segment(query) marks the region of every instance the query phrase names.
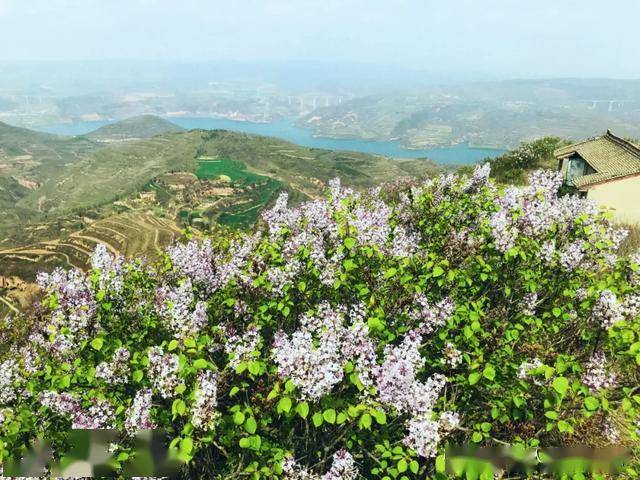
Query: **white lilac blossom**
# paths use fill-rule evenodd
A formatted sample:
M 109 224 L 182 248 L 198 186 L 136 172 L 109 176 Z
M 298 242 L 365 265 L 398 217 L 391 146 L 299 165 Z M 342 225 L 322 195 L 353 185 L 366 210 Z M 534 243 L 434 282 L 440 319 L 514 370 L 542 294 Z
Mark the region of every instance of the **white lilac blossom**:
M 58 414 L 66 417 L 70 417 L 73 429 L 104 429 L 113 428 L 115 420 L 115 409 L 107 400 L 103 400 L 92 398 L 88 408 L 83 407 L 80 400 L 65 392 L 60 393 L 49 391 L 43 393 L 40 398 L 40 403 Z
M 564 246 L 566 247 L 559 252 L 559 263 L 562 268 L 567 271 L 572 271 L 580 267 L 583 260 L 586 254 L 585 249 L 585 245 L 583 241 L 579 240 Z
M 438 445 L 441 439 L 439 422 L 430 418 L 431 415 L 424 414 L 410 419 L 407 423 L 407 428 L 408 432 L 403 441 L 404 444 L 415 451 L 420 457 L 430 458 L 436 455 Z
M 434 305 L 429 303 L 425 295 L 421 293 L 415 295 L 414 300 L 415 306 L 409 311 L 409 317 L 417 323 L 417 328 L 421 334 L 430 334 L 446 324 L 447 320 L 452 316 L 455 306 L 453 302 L 450 298 L 446 298 Z
M 283 461 L 281 466 L 284 478 L 287 480 L 356 480 L 360 475 L 352 455 L 347 451 L 343 449 L 334 453 L 330 470 L 323 475 L 316 475 L 298 464 L 292 456 L 287 456 Z
M 128 433 L 132 434 L 140 430 L 147 430 L 154 429 L 155 425 L 151 418 L 152 398 L 153 394 L 151 389 L 142 389 L 137 391 L 132 403 L 126 412 L 125 424 L 125 428 Z
M 640 293 L 634 293 L 625 297 L 624 301 L 622 304 L 622 310 L 624 311 L 624 315 L 632 319 L 637 318 L 640 314 Z
M 540 256 L 547 264 L 551 264 L 553 262 L 556 252 L 556 248 L 554 240 L 548 240 L 543 243 L 540 249 Z
M 261 339 L 258 326 L 249 326 L 242 335 L 239 335 L 228 326 L 226 330 L 228 335 L 224 345 L 224 350 L 229 356 L 229 367 L 234 370 L 239 364 L 250 359 L 251 354 L 256 350 Z
M 194 303 L 195 298 L 191 281 L 188 278 L 177 287 L 163 286 L 158 289 L 157 294 L 157 303 L 160 316 L 165 320 L 169 329 L 174 333 L 176 337 L 182 339 L 196 336 L 208 323 L 206 302 L 198 301 L 193 308 L 190 306 Z
M 164 352 L 161 346 L 154 346 L 149 349 L 148 355 L 149 365 L 148 364 L 149 375 L 152 381 L 154 388 L 162 397 L 167 399 L 172 397 L 175 389 L 180 383 L 180 378 L 178 377 L 179 359 L 177 355 Z
M 607 360 L 604 352 L 598 351 L 591 357 L 585 366 L 585 370 L 581 378 L 582 382 L 592 391 L 613 388 L 617 382 L 617 376 L 615 372 L 611 372 L 607 367 Z
M 96 247 L 91 258 L 91 264 L 93 269 L 99 272 L 98 277 L 98 287 L 109 294 L 120 293 L 123 287 L 123 279 L 122 277 L 124 261 L 122 256 L 114 256 L 108 252 L 106 245 L 99 243 Z
M 198 378 L 198 383 L 195 395 L 195 401 L 192 413 L 191 422 L 196 429 L 202 429 L 207 430 L 213 427 L 213 425 L 218 415 L 216 408 L 217 406 L 217 376 L 216 372 L 210 371 L 203 371 Z
M 270 268 L 267 272 L 267 278 L 272 287 L 272 293 L 276 296 L 283 296 L 285 286 L 292 283 L 297 274 L 299 273 L 302 267 L 302 263 L 297 259 L 292 259 L 284 265 L 284 269 L 276 266 Z
M 121 347 L 115 351 L 111 362 L 102 362 L 96 366 L 95 377 L 110 385 L 123 384 L 127 382 L 130 371 L 128 363 L 130 356 L 129 351 L 125 348 Z
M 623 305 L 619 302 L 616 295 L 611 290 L 603 290 L 596 301 L 591 313 L 591 321 L 602 326 L 602 328 L 607 329 L 614 325 L 617 322 L 623 319 L 624 313 Z
M 530 292 L 525 294 L 522 300 L 521 309 L 522 307 L 522 313 L 527 316 L 531 316 L 535 315 L 536 308 L 538 300 L 538 294 L 535 292 Z
M 167 248 L 167 252 L 171 261 L 172 266 L 178 274 L 189 279 L 192 283 L 204 286 L 211 292 L 217 288 L 212 245 L 210 239 L 206 239 L 200 244 L 194 240 L 190 240 L 187 244 L 178 243 Z
M 72 429 L 108 429 L 114 427 L 115 417 L 115 408 L 106 400 L 102 400 L 93 398 L 88 409 L 81 408 L 81 409 L 74 411 L 72 418 Z
M 502 252 L 505 252 L 515 246 L 518 233 L 512 222 L 510 213 L 506 210 L 502 209 L 492 215 L 489 221 L 492 231 L 492 235 L 497 249 Z
M 443 354 L 443 360 L 445 364 L 451 368 L 455 368 L 461 364 L 463 359 L 462 357 L 462 353 L 457 349 L 453 343 L 447 342 L 444 349 Z
M 404 444 L 415 451 L 421 457 L 429 458 L 434 457 L 437 453 L 437 449 L 441 439 L 459 427 L 460 421 L 458 412 L 443 412 L 438 420 L 433 420 L 433 414 L 429 411 L 412 418 L 407 421 L 407 433 L 403 441 Z
M 392 407 L 399 413 L 407 412 L 416 415 L 431 411 L 439 396 L 442 389 L 446 383 L 446 379 L 443 375 L 435 374 L 427 379 L 424 383 L 417 379 L 418 372 L 426 362 L 419 352 L 422 336 L 416 331 L 410 331 L 398 346 L 389 345 L 385 348 L 383 364 L 375 368 L 376 387 L 380 401 Z
M 17 392 L 15 384 L 19 378 L 19 366 L 17 362 L 11 358 L 0 363 L 0 406 L 7 405 L 14 401 L 17 397 Z
M 528 360 L 524 362 L 519 366 L 517 376 L 521 380 L 526 380 L 530 378 L 533 379 L 534 384 L 538 385 L 538 386 L 542 385 L 542 381 L 531 373 L 541 367 L 543 364 L 541 360 L 537 358 L 533 358 L 532 360 Z
M 69 329 L 70 335 L 64 335 L 57 346 L 59 353 L 68 353 L 80 342 L 88 338 L 90 333 L 95 327 L 95 314 L 97 307 L 88 279 L 78 270 L 70 270 L 66 271 L 57 267 L 52 273 L 39 273 L 37 277 L 38 284 L 47 294 L 55 296 L 57 306 L 51 314 L 48 324 L 49 328 L 48 333 L 59 332 L 64 329 Z M 56 348 L 55 344 L 52 348 Z
M 304 314 L 300 317 L 301 328 L 289 336 L 282 332 L 276 333 L 272 350 L 273 359 L 278 366 L 278 373 L 281 378 L 290 379 L 298 388 L 303 398 L 316 400 L 331 391 L 334 385 L 340 382 L 344 376 L 344 365 L 349 361 L 355 361 L 361 381 L 365 385 L 370 384 L 370 367 L 375 361 L 372 357 L 375 353 L 368 339 L 368 330 L 358 318 L 350 329 L 345 321 L 346 310 L 343 306 L 333 310 L 327 303 L 319 305 L 317 315 Z

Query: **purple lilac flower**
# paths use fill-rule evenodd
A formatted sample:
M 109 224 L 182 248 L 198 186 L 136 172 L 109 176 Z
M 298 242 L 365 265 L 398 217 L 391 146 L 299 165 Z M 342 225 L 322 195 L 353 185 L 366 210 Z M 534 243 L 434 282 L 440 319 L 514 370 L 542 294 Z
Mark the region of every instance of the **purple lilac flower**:
M 122 347 L 115 351 L 111 362 L 102 362 L 96 366 L 95 377 L 110 385 L 114 385 L 123 384 L 127 382 L 130 371 L 128 363 L 130 356 L 129 352 L 126 348 Z
M 213 425 L 218 415 L 216 408 L 217 406 L 217 376 L 216 372 L 210 371 L 203 371 L 198 378 L 198 384 L 195 395 L 195 401 L 192 413 L 191 422 L 196 429 L 209 430 Z
M 126 413 L 125 424 L 125 428 L 128 433 L 132 434 L 140 430 L 147 430 L 154 429 L 155 425 L 151 418 L 152 398 L 153 394 L 151 389 L 140 389 L 136 394 L 131 405 Z
M 595 391 L 602 389 L 614 388 L 617 383 L 617 375 L 613 372 L 608 371 L 607 366 L 607 360 L 604 352 L 598 351 L 590 358 L 585 367 L 585 370 L 582 376 L 582 383 L 588 386 L 590 390 Z
M 603 290 L 596 301 L 591 314 L 591 321 L 602 326 L 605 330 L 609 328 L 619 321 L 623 319 L 624 313 L 624 309 L 613 292 L 609 290 Z
M 179 367 L 179 360 L 178 356 L 174 354 L 164 353 L 163 348 L 159 346 L 155 346 L 150 348 L 148 353 L 149 365 L 148 364 L 149 375 L 155 389 L 162 397 L 167 399 L 173 397 L 175 388 L 179 385 L 180 379 L 177 374 Z

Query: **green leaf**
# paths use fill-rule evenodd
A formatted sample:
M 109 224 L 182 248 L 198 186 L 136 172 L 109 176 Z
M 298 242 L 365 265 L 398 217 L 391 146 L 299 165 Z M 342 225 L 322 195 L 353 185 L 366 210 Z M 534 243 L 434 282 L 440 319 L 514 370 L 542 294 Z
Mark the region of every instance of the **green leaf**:
M 419 464 L 416 460 L 412 460 L 409 465 L 409 468 L 413 474 L 417 474 L 419 470 Z
M 360 428 L 366 429 L 370 429 L 372 422 L 372 418 L 370 414 L 368 413 L 364 413 L 361 417 L 359 421 L 359 424 Z
M 480 373 L 476 372 L 472 372 L 468 377 L 468 381 L 470 385 L 475 385 L 479 380 L 481 376 Z
M 564 420 L 560 420 L 557 425 L 559 431 L 565 433 L 565 432 L 569 432 L 569 433 L 573 432 L 573 429 L 569 423 Z
M 244 437 L 239 440 L 239 446 L 244 449 L 246 449 L 251 448 L 252 444 L 251 439 L 248 437 Z
M 328 409 L 323 412 L 323 416 L 324 420 L 331 424 L 334 424 L 336 420 L 336 411 L 333 409 Z
M 555 317 L 559 317 L 562 313 L 562 310 L 558 307 L 554 307 L 552 310 L 552 312 Z
M 253 434 L 255 433 L 257 429 L 257 425 L 256 421 L 254 417 L 250 416 L 251 417 L 248 417 L 245 423 L 245 428 L 248 433 Z
M 98 351 L 102 349 L 104 342 L 105 341 L 101 338 L 95 338 L 90 343 L 93 349 L 98 350 Z
M 320 412 L 316 412 L 312 417 L 312 420 L 315 427 L 319 427 L 323 424 L 324 420 L 323 416 Z
M 356 244 L 356 240 L 355 239 L 351 237 L 347 237 L 344 241 L 345 246 L 349 249 L 353 249 Z
M 442 454 L 436 457 L 436 458 L 435 464 L 436 472 L 440 473 L 444 473 L 446 469 L 446 465 L 445 456 Z
M 234 417 L 233 415 L 233 420 L 236 425 L 241 425 L 244 423 L 245 419 L 245 417 L 244 413 L 240 412 L 235 412 Z
M 296 410 L 298 414 L 299 414 L 301 418 L 306 419 L 308 415 L 309 411 L 309 406 L 307 402 L 302 402 L 298 404 L 297 403 Z
M 569 387 L 569 382 L 567 378 L 563 377 L 556 377 L 553 382 L 552 385 L 555 390 L 561 395 L 565 395 Z
M 545 412 L 545 417 L 550 419 L 552 420 L 556 420 L 558 419 L 558 415 L 557 412 L 553 411 L 549 411 Z
M 180 442 L 180 450 L 182 453 L 189 454 L 192 452 L 193 448 L 193 440 L 189 437 L 184 437 Z
M 179 343 L 178 341 L 174 339 L 173 341 L 172 339 L 168 346 L 168 350 L 171 351 L 175 350 L 179 345 Z
M 479 432 L 474 432 L 472 435 L 472 441 L 475 443 L 480 443 L 483 439 L 483 435 Z
M 193 367 L 200 370 L 200 369 L 204 369 L 206 368 L 208 364 L 206 360 L 201 358 L 198 359 L 193 362 Z
M 288 397 L 284 397 L 279 400 L 277 408 L 279 412 L 283 412 L 287 413 L 291 410 L 292 406 L 292 402 L 290 398 Z
M 405 459 L 401 459 L 397 464 L 398 471 L 401 473 L 402 473 L 406 472 L 408 468 L 408 464 L 406 460 Z
M 495 376 L 496 373 L 494 368 L 492 365 L 488 364 L 485 368 L 483 372 L 483 376 L 488 379 L 492 381 L 494 380 Z
M 185 414 L 186 410 L 186 406 L 185 402 L 181 399 L 175 399 L 172 405 L 172 413 L 175 415 L 183 416 Z
M 383 410 L 374 410 L 371 412 L 378 424 L 383 425 L 387 423 L 387 419 L 386 414 Z
M 600 403 L 597 398 L 593 397 L 594 396 L 590 396 L 585 398 L 584 405 L 585 403 L 585 408 L 590 411 L 593 411 L 598 409 L 600 405 Z
M 133 379 L 135 382 L 139 382 L 143 379 L 144 373 L 142 370 L 135 370 L 132 375 Z
M 258 375 L 260 371 L 260 363 L 256 361 L 253 361 L 248 364 L 248 366 L 249 372 L 253 375 Z
M 435 266 L 432 272 L 433 277 L 439 277 L 443 275 L 444 274 L 444 270 L 443 268 L 439 266 Z

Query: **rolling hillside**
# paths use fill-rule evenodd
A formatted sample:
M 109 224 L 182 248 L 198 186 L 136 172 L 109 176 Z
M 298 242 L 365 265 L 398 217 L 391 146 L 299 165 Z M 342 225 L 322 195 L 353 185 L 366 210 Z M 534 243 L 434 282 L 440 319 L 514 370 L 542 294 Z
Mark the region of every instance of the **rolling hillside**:
M 157 248 L 172 242 L 185 226 L 192 227 L 195 233 L 223 228 L 250 228 L 267 205 L 283 190 L 289 191 L 292 203 L 320 196 L 328 180 L 337 176 L 346 184 L 360 189 L 403 176 L 431 175 L 441 169 L 427 160 L 399 161 L 385 157 L 352 152 L 340 152 L 302 147 L 279 139 L 224 131 L 197 130 L 152 134 L 153 128 L 144 130 L 149 137 L 119 142 L 103 142 L 94 140 L 106 134 L 97 132 L 83 137 L 60 137 L 2 125 L 0 131 L 2 166 L 0 173 L 0 301 L 0 314 L 12 309 L 6 305 L 24 305 L 32 291 L 31 283 L 38 271 L 59 266 L 85 268 L 97 242 L 105 243 L 114 254 L 153 256 Z M 159 126 L 155 119 L 138 119 L 112 127 L 108 132 L 126 132 L 127 125 L 137 127 L 136 135 L 142 135 L 141 124 Z
M 162 118 L 152 115 L 143 115 L 132 117 L 115 123 L 104 126 L 84 136 L 97 142 L 111 142 L 130 141 L 138 139 L 150 138 L 159 135 L 170 133 L 182 132 L 184 129 Z

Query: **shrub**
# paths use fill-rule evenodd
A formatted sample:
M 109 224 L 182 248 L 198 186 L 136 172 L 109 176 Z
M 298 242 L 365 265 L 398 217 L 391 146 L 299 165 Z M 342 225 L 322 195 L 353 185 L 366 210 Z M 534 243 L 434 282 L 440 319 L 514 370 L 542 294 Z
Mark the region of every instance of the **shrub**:
M 184 474 L 190 478 L 281 477 L 294 479 L 421 478 L 442 474 L 444 442 L 507 443 L 531 447 L 580 443 L 637 445 L 640 344 L 640 257 L 617 258 L 616 251 L 624 236 L 586 200 L 556 195 L 560 182 L 556 173 L 534 172 L 529 187 L 500 189 L 487 180 L 489 170 L 483 165 L 470 176 L 447 175 L 423 184 L 403 182 L 357 194 L 332 181 L 327 197 L 289 210 L 285 194 L 264 215 L 264 227 L 252 235 L 179 243 L 168 249 L 161 262 L 125 261 L 98 247 L 90 274 L 58 270 L 38 277 L 45 293 L 27 347 L 17 348 L 0 366 L 2 456 L 18 456 L 36 434 L 51 440 L 56 452 L 63 451 L 70 428 L 119 428 L 123 433 L 116 453 L 122 461 L 130 452 L 130 432 L 155 426 L 167 429 L 170 446 L 189 462 Z
M 568 145 L 567 141 L 557 137 L 545 137 L 532 141 L 523 143 L 516 149 L 508 152 L 490 161 L 491 164 L 492 176 L 497 182 L 513 184 L 525 184 L 529 173 L 538 169 L 557 169 L 558 162 L 554 155 L 555 149 Z

